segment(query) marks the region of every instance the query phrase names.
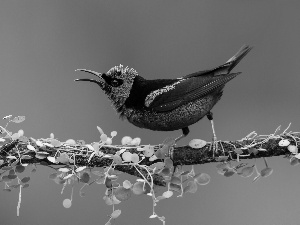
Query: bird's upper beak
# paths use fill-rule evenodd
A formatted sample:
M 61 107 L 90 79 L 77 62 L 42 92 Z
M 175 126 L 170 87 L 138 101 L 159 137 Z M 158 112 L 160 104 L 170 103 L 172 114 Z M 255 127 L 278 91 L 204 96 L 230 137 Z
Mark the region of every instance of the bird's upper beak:
M 99 79 L 100 80 L 90 79 L 85 78 L 83 79 L 76 79 L 73 81 L 87 81 L 96 83 L 100 86 L 102 87 L 104 82 L 104 79 L 102 78 L 102 74 L 91 70 L 83 69 L 77 69 L 74 71 L 81 71 L 89 73 L 94 75 L 98 77 Z

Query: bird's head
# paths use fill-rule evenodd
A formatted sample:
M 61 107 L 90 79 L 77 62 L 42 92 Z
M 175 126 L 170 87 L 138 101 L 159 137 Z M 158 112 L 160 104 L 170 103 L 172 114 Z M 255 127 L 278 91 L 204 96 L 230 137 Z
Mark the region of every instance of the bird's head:
M 132 68 L 126 67 L 124 68 L 121 64 L 112 68 L 106 73 L 100 73 L 93 71 L 85 69 L 78 69 L 75 71 L 81 71 L 90 73 L 98 77 L 100 79 L 77 79 L 74 81 L 87 81 L 97 83 L 100 87 L 107 95 L 112 102 L 116 109 L 119 111 L 122 107 L 129 96 L 134 80 L 134 78 L 138 75 L 136 71 Z

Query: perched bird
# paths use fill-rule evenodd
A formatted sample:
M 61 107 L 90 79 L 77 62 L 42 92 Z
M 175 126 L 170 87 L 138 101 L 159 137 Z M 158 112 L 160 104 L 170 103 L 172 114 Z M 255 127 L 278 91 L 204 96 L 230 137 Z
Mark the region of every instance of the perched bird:
M 163 79 L 147 80 L 138 75 L 137 71 L 132 68 L 124 67 L 121 65 L 113 67 L 106 73 L 100 73 L 85 69 L 78 69 L 75 71 L 82 71 L 90 73 L 98 77 L 100 79 L 77 79 L 74 81 L 86 81 L 93 82 L 99 85 L 111 101 L 116 110 L 122 119 L 126 118 L 129 122 L 138 127 L 158 131 L 170 131 L 182 129 L 183 134 L 175 140 L 177 141 L 189 134 L 189 127 L 201 119 L 205 116 L 211 121 L 213 133 L 213 147 L 216 147 L 217 140 L 215 132 L 211 110 L 215 104 L 219 101 L 222 95 L 225 84 L 241 73 L 229 73 L 252 48 L 248 46 L 243 46 L 238 52 L 225 63 L 215 68 L 197 72 L 175 79 Z

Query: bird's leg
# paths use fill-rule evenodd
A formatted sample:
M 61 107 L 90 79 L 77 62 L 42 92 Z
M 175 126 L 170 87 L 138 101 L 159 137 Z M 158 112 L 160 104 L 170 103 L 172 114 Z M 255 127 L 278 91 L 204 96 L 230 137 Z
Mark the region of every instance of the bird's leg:
M 183 134 L 175 139 L 175 144 L 177 142 L 181 139 L 187 136 L 189 132 L 189 128 L 187 127 L 186 127 L 182 128 L 182 130 Z
M 212 128 L 213 135 L 213 139 L 211 144 L 210 145 L 209 152 L 212 148 L 213 152 L 213 159 L 215 155 L 215 151 L 217 154 L 218 148 L 218 143 L 214 127 L 213 116 L 212 112 L 210 112 L 206 115 L 209 120 L 210 120 Z M 220 143 L 220 144 L 222 148 L 223 154 L 225 154 L 224 149 L 221 142 Z
M 187 136 L 189 132 L 189 128 L 188 127 L 184 127 L 183 129 L 182 127 L 182 132 L 183 134 L 175 139 L 175 141 L 172 147 L 170 147 L 168 151 L 168 155 L 166 156 L 172 156 L 173 154 L 173 146 L 176 145 L 177 142 L 181 139 Z

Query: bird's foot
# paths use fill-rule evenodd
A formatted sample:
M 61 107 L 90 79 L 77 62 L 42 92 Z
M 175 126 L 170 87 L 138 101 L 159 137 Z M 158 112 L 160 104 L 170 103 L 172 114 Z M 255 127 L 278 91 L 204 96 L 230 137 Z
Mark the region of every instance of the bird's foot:
M 182 135 L 176 138 L 175 140 L 175 144 L 180 140 L 185 137 L 189 134 L 189 128 L 188 127 L 184 127 L 183 129 L 182 127 Z
M 171 157 L 171 158 L 173 157 L 173 153 L 174 147 L 176 144 L 176 139 L 172 138 L 169 138 L 169 137 L 165 139 L 162 144 L 159 144 L 159 149 L 164 156 L 167 157 Z
M 180 136 L 174 139 L 175 143 L 175 144 L 180 140 L 186 136 L 184 135 L 180 135 Z
M 219 153 L 217 152 L 222 150 L 224 156 L 225 154 L 224 148 L 223 146 L 221 142 L 222 141 L 218 141 L 216 136 L 214 136 L 212 142 L 211 141 L 209 150 L 210 152 L 212 149 L 213 153 L 213 158 L 215 158 L 215 154 L 217 154 Z M 221 149 L 217 146 L 220 145 L 221 147 Z

